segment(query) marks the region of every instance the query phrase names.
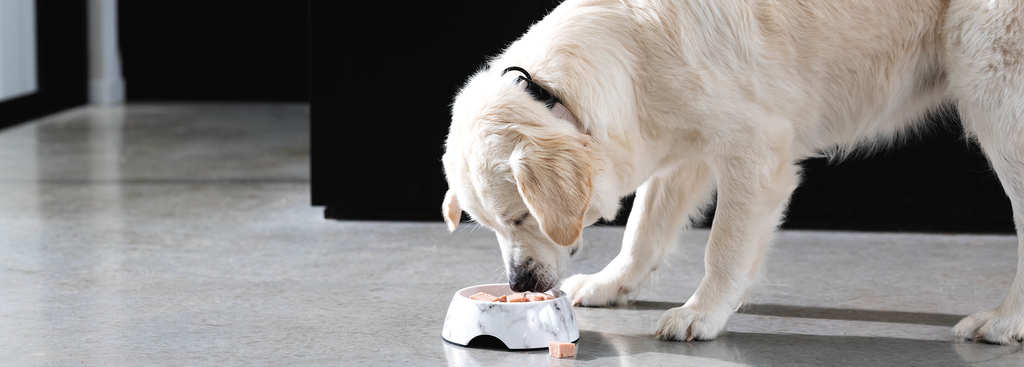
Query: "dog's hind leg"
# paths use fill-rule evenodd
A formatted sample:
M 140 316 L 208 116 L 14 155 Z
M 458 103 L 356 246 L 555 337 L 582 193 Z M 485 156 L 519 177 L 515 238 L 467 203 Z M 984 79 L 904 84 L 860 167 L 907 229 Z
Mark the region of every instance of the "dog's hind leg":
M 689 216 L 695 215 L 700 206 L 709 201 L 712 186 L 711 173 L 706 163 L 693 161 L 683 164 L 669 172 L 652 177 L 639 188 L 628 220 L 620 253 L 600 272 L 593 274 L 577 274 L 565 280 L 560 288 L 571 296 L 576 304 L 586 306 L 605 306 L 625 303 L 629 294 L 637 290 L 647 277 L 661 264 L 663 257 L 676 240 L 679 230 L 683 228 Z
M 1024 5 L 1018 2 L 996 2 L 952 1 L 947 19 L 947 55 L 950 79 L 950 89 L 957 104 L 966 129 L 977 138 L 999 178 L 1012 206 L 1018 237 L 1018 269 L 1008 295 L 999 307 L 979 312 L 962 320 L 954 328 L 955 333 L 962 338 L 1002 344 L 1014 344 L 1024 338 L 1024 23 Z
M 709 340 L 715 338 L 724 328 L 730 316 L 740 304 L 753 280 L 760 271 L 767 248 L 781 220 L 789 199 L 798 182 L 799 168 L 793 161 L 788 144 L 790 139 L 786 136 L 755 133 L 754 137 L 731 143 L 722 149 L 730 153 L 712 161 L 712 169 L 717 180 L 718 196 L 716 212 L 705 254 L 705 276 L 695 292 L 683 306 L 666 311 L 659 321 L 656 336 L 663 340 Z M 780 126 L 784 124 L 766 124 Z

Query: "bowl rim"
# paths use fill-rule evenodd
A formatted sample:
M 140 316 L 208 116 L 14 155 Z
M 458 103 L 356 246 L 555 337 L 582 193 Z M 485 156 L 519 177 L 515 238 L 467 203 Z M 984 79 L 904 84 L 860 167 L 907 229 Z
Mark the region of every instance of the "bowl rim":
M 520 302 L 495 302 L 476 300 L 472 299 L 467 296 L 463 295 L 463 293 L 471 288 L 490 286 L 508 286 L 508 283 L 491 283 L 487 284 L 481 284 L 465 287 L 456 292 L 456 296 L 469 301 L 486 304 L 497 304 L 522 306 L 529 305 L 536 305 L 543 304 L 547 302 L 554 302 L 555 300 L 568 296 L 557 288 L 553 288 L 544 292 L 534 292 L 537 293 L 548 293 L 555 296 L 554 298 L 542 301 Z

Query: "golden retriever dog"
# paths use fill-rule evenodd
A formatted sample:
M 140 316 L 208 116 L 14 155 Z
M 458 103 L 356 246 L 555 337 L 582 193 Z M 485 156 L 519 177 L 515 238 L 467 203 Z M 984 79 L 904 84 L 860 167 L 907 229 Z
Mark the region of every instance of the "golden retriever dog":
M 805 1 L 747 0 L 566 0 L 469 79 L 455 98 L 443 164 L 450 188 L 441 209 L 451 231 L 457 227 L 462 210 L 496 233 L 511 286 L 516 291 L 543 291 L 558 286 L 582 306 L 620 305 L 656 270 L 680 231 L 717 192 L 717 207 L 705 253 L 706 272 L 696 291 L 682 306 L 665 311 L 655 332 L 658 339 L 686 341 L 715 339 L 761 273 L 766 254 L 800 177 L 799 161 L 816 156 L 841 157 L 855 149 L 881 147 L 926 122 L 928 112 L 954 104 L 970 137 L 981 145 L 1011 201 L 1018 232 L 1024 229 L 1024 2 L 1007 0 L 817 0 Z M 574 275 L 559 283 L 585 227 L 616 214 L 620 198 L 635 191 L 636 199 L 625 230 L 622 252 L 599 273 Z M 1008 345 L 1024 337 L 1024 241 L 1017 250 L 1020 263 L 1010 293 L 1001 305 L 966 318 L 953 328 L 958 337 Z

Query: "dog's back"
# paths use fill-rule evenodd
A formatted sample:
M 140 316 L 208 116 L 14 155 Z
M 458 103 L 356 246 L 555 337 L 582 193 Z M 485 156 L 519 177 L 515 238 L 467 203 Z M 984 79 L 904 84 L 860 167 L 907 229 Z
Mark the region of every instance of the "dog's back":
M 859 0 L 855 1 L 662 1 L 637 3 L 633 9 L 646 62 L 637 65 L 641 70 L 638 80 L 658 111 L 672 110 L 672 105 L 687 110 L 686 114 L 693 121 L 693 111 L 700 111 L 698 116 L 714 119 L 729 115 L 737 109 L 758 109 L 760 114 L 783 116 L 791 123 L 800 154 L 811 154 L 822 149 L 837 147 L 843 150 L 871 138 L 888 138 L 946 101 L 943 26 L 948 0 L 911 0 L 905 1 Z M 682 116 L 662 116 L 665 121 L 680 121 Z

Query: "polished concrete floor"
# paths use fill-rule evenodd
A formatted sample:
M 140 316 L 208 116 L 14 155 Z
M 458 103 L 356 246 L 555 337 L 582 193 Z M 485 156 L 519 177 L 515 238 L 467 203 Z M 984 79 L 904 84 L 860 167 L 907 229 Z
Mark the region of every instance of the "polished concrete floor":
M 897 365 L 901 366 L 1024 365 L 1022 347 L 955 342 L 950 328 L 963 316 L 1000 304 L 1014 275 L 1016 239 L 1012 236 L 899 234 L 787 231 L 778 236 L 764 281 L 744 310 L 732 318 L 725 334 L 713 342 L 658 342 L 652 335 L 662 311 L 680 305 L 696 287 L 702 275 L 702 251 L 708 231 L 689 231 L 680 238 L 678 250 L 629 307 L 576 309 L 581 335 L 576 359 L 555 360 L 542 351 L 517 352 L 459 347 L 442 342 L 440 331 L 451 295 L 460 287 L 505 280 L 495 239 L 487 230 L 468 225 L 449 235 L 441 223 L 336 222 L 322 219 L 322 209 L 309 207 L 308 108 L 304 105 L 158 104 L 110 108 L 81 108 L 0 131 L 0 366 L 290 365 L 421 366 L 578 366 Z M 575 272 L 596 272 L 617 253 L 623 229 L 599 226 L 585 231 L 585 249 L 575 258 Z

